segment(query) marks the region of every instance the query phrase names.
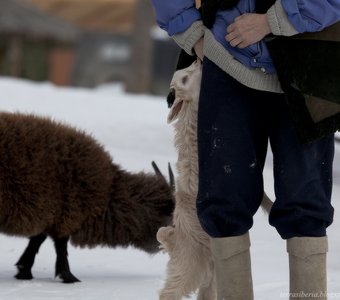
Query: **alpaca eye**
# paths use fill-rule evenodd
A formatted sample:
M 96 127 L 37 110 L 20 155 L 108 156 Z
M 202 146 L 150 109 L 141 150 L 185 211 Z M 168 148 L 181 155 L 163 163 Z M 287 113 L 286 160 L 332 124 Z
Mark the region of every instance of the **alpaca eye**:
M 182 80 L 182 84 L 185 85 L 186 84 L 188 80 L 188 76 L 187 75 L 183 77 Z

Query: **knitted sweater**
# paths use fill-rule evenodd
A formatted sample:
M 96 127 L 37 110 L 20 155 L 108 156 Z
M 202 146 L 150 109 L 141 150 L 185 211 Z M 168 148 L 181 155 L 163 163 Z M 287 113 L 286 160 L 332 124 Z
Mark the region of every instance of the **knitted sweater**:
M 210 30 L 205 27 L 200 19 L 200 16 L 197 10 L 189 5 L 190 1 L 179 1 L 153 0 L 159 25 L 169 33 L 178 45 L 188 53 L 192 54 L 193 45 L 204 35 L 204 55 L 237 80 L 247 86 L 256 89 L 273 92 L 282 92 L 276 73 L 268 72 L 264 66 L 256 62 L 256 57 L 250 60 L 251 67 L 241 62 L 242 51 L 239 53 L 232 53 L 232 49 L 227 47 L 219 37 L 218 30 L 224 30 L 221 25 L 215 26 Z M 296 2 L 289 0 L 277 0 L 267 13 L 268 20 L 273 34 L 278 35 L 291 36 L 303 31 L 314 31 L 320 30 L 329 23 L 335 22 L 336 16 L 332 15 L 319 24 L 310 24 L 304 20 L 307 26 L 303 27 L 296 11 L 299 8 L 289 7 L 290 13 L 289 19 L 283 4 L 286 6 L 291 6 L 290 2 Z M 241 10 L 245 7 L 252 8 L 254 7 L 255 0 L 239 0 L 241 6 L 236 9 Z M 333 3 L 326 3 L 327 9 L 331 10 Z M 335 8 L 335 14 L 340 14 L 340 7 Z M 259 47 L 265 49 L 264 41 Z M 294 29 L 292 21 L 299 30 Z M 332 0 L 328 1 L 324 2 L 332 2 Z M 166 13 L 162 12 L 166 9 Z M 240 11 L 241 14 L 245 12 Z

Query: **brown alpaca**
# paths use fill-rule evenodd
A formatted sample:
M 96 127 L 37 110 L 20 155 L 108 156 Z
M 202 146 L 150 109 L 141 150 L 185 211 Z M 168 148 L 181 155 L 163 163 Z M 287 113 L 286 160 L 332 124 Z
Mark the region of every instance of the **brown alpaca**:
M 198 188 L 197 127 L 197 116 L 201 77 L 201 63 L 197 60 L 189 67 L 175 72 L 170 86 L 175 95 L 175 99 L 168 116 L 168 123 L 174 122 L 175 134 L 175 144 L 178 151 L 178 160 L 176 165 L 178 173 L 176 180 L 176 205 L 174 213 L 173 226 L 161 227 L 157 234 L 157 238 L 170 257 L 167 267 L 167 275 L 164 287 L 160 293 L 159 300 L 179 300 L 197 291 L 199 300 L 216 300 L 216 293 L 214 267 L 210 247 L 210 238 L 202 229 L 197 216 L 196 207 L 196 199 Z M 272 203 L 265 194 L 261 204 L 265 211 L 269 211 Z
M 133 246 L 152 254 L 159 250 L 159 245 L 156 239 L 157 230 L 162 226 L 170 224 L 174 207 L 173 184 L 168 184 L 155 165 L 156 175 L 142 173 L 132 174 L 123 170 L 112 162 L 110 155 L 91 137 L 85 133 L 65 125 L 32 115 L 0 113 L 0 232 L 9 235 L 30 237 L 30 242 L 17 264 L 18 270 L 17 279 L 32 279 L 31 269 L 40 246 L 48 235 L 53 239 L 57 255 L 55 275 L 60 277 L 64 282 L 74 282 L 79 280 L 70 272 L 67 256 L 67 244 L 69 237 L 72 244 L 82 247 L 106 246 L 113 247 L 120 246 L 124 247 Z

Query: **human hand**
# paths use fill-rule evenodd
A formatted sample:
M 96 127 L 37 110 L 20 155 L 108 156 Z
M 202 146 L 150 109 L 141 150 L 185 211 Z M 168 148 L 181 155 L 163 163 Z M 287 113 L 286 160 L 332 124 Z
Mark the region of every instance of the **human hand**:
M 271 33 L 271 30 L 267 18 L 266 14 L 246 13 L 236 18 L 232 24 L 227 27 L 227 31 L 228 33 L 225 37 L 232 47 L 244 48 L 261 40 L 267 35 Z
M 203 43 L 204 39 L 202 38 L 201 37 L 199 41 L 198 39 L 198 42 L 193 46 L 195 47 L 193 47 L 196 54 L 198 58 L 202 61 L 203 61 L 204 54 L 203 53 Z

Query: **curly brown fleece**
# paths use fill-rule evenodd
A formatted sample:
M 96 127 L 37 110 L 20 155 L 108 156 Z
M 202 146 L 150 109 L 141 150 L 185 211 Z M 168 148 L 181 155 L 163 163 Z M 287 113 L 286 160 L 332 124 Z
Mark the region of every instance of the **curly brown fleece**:
M 121 246 L 132 245 L 151 253 L 158 250 L 158 244 L 155 237 L 159 227 L 169 224 L 174 206 L 172 188 L 157 176 L 143 173 L 131 174 L 112 163 L 111 157 L 98 142 L 83 132 L 63 124 L 32 115 L 0 113 L 0 232 L 10 235 L 30 237 L 43 233 L 55 238 L 71 236 L 72 242 L 76 245 L 92 247 L 96 245 Z

